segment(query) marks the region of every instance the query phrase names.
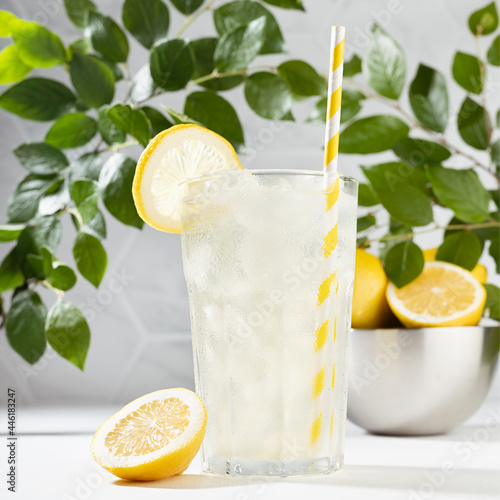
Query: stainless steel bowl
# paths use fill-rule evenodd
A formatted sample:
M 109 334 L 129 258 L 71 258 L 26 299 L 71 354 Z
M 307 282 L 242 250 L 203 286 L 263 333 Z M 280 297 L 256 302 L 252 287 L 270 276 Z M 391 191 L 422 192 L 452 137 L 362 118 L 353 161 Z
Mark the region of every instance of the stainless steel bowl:
M 499 328 L 477 326 L 410 329 L 353 330 L 351 336 L 351 356 L 349 373 L 348 412 L 349 420 L 373 433 L 396 435 L 425 435 L 446 433 L 473 415 L 485 399 L 492 381 L 497 362 L 499 347 Z

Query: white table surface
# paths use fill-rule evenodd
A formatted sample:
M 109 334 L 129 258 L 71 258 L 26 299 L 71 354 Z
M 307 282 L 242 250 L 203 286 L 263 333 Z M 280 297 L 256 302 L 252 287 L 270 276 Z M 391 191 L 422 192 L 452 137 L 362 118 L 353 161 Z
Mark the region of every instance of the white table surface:
M 284 479 L 238 479 L 217 477 L 201 473 L 200 460 L 198 456 L 183 475 L 150 483 L 135 483 L 119 480 L 94 463 L 89 451 L 91 437 L 96 428 L 118 408 L 112 407 L 74 408 L 18 408 L 18 480 L 16 499 L 31 500 L 116 500 L 170 499 L 181 500 L 259 500 L 292 499 L 415 500 L 428 499 L 487 500 L 500 498 L 500 409 L 483 407 L 467 424 L 446 435 L 430 437 L 404 438 L 373 436 L 348 422 L 344 469 L 331 475 Z M 9 498 L 4 483 L 0 488 L 2 498 Z M 6 429 L 4 418 L 6 412 L 2 412 L 1 429 Z M 489 418 L 490 424 L 486 430 L 485 424 Z

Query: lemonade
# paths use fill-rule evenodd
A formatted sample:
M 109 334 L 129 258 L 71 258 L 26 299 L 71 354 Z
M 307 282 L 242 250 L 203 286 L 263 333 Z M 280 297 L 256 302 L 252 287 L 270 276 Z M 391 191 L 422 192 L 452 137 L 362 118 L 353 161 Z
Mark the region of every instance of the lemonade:
M 258 171 L 230 170 L 189 180 L 180 185 L 183 261 L 190 302 L 196 388 L 207 408 L 208 418 L 206 438 L 203 445 L 204 470 L 229 475 L 289 475 L 330 472 L 342 464 L 346 402 L 346 354 L 354 274 L 357 183 L 347 178 L 340 180 L 340 197 L 333 210 L 326 210 L 330 177 L 328 173 L 305 171 Z

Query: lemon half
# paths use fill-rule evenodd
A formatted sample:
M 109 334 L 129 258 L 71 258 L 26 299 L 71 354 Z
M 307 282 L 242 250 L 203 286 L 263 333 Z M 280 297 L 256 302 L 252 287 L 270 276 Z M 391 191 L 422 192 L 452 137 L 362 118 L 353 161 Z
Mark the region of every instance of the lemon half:
M 424 269 L 418 278 L 409 284 L 399 289 L 391 282 L 387 288 L 387 300 L 392 310 L 402 323 L 408 328 L 448 326 L 474 326 L 479 322 L 486 299 L 486 293 L 484 288 L 470 272 L 456 265 L 440 261 L 426 263 Z
M 187 468 L 198 451 L 205 435 L 207 416 L 205 406 L 199 397 L 191 391 L 181 388 L 176 388 L 157 391 L 138 398 L 127 405 L 101 425 L 94 436 L 91 445 L 91 452 L 95 460 L 103 467 L 120 478 L 132 480 L 153 480 L 180 474 Z

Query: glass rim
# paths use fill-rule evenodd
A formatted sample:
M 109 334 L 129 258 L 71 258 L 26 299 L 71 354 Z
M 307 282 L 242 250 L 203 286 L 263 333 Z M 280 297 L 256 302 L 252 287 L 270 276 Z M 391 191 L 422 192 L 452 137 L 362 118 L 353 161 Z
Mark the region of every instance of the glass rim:
M 208 173 L 195 176 L 184 180 L 178 184 L 178 189 L 193 182 L 205 181 L 228 175 L 233 175 L 244 170 L 248 171 L 253 175 L 290 175 L 302 176 L 325 177 L 325 174 L 334 174 L 331 172 L 327 172 L 323 170 L 289 169 L 232 169 L 221 171 Z M 353 183 L 359 185 L 359 182 L 353 177 L 340 174 L 339 176 L 344 182 Z

